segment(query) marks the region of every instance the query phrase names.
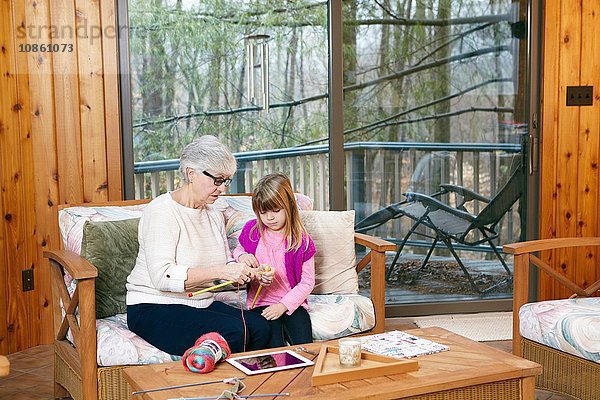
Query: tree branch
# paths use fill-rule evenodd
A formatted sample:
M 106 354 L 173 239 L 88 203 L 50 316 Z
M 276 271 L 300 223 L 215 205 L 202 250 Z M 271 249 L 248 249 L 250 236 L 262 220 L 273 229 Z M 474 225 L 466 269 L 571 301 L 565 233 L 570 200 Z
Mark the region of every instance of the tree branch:
M 497 14 L 495 15 L 488 15 L 440 20 L 434 19 L 366 19 L 343 22 L 349 26 L 362 26 L 383 25 L 406 26 L 438 26 L 465 25 L 492 22 L 511 22 L 513 17 L 509 14 Z M 195 21 L 205 23 L 217 21 L 220 23 L 229 23 L 238 26 L 249 26 L 264 27 L 262 19 L 250 19 L 241 24 L 239 18 L 198 17 Z M 268 24 L 273 27 L 285 27 L 294 28 L 312 26 L 321 26 L 324 21 L 307 21 L 299 22 L 296 20 L 292 20 L 274 21 Z M 138 31 L 156 31 L 172 27 L 181 25 L 181 22 L 172 21 L 168 23 L 147 25 L 131 26 L 129 30 Z
M 451 117 L 471 112 L 480 112 L 503 113 L 510 113 L 514 112 L 514 109 L 510 107 L 469 107 L 471 108 L 462 109 L 447 113 L 429 115 L 424 117 L 393 122 L 385 124 L 385 126 L 395 126 L 425 121 L 435 119 Z
M 513 17 L 509 14 L 496 14 L 494 15 L 487 15 L 449 19 L 371 19 L 367 19 L 352 21 L 346 21 L 343 23 L 350 25 L 396 25 L 419 26 L 443 26 L 460 25 L 475 24 L 489 22 L 498 22 L 511 21 Z
M 397 79 L 401 77 L 432 68 L 448 63 L 467 59 L 490 53 L 505 51 L 511 50 L 509 46 L 502 45 L 489 48 L 482 49 L 449 57 L 444 59 L 410 68 L 398 72 L 369 81 L 344 87 L 343 92 L 345 93 L 361 89 L 384 82 Z M 230 109 L 211 111 L 202 111 L 157 119 L 152 121 L 142 120 L 133 124 L 133 128 L 138 128 L 150 125 L 155 125 L 175 122 L 181 120 L 203 116 L 207 117 L 211 116 L 228 115 L 253 111 L 260 111 L 259 107 L 252 106 L 235 109 Z M 270 108 L 278 108 L 298 106 L 302 104 L 327 98 L 328 94 L 321 94 L 298 100 L 272 104 Z
M 344 93 L 365 88 L 371 86 L 390 80 L 395 80 L 404 76 L 408 75 L 428 69 L 434 68 L 444 64 L 467 59 L 490 53 L 498 53 L 504 51 L 510 51 L 512 47 L 505 45 L 491 47 L 482 49 L 456 55 L 425 64 L 406 69 L 402 71 L 365 82 L 344 87 Z
M 507 112 L 512 113 L 515 109 L 508 107 L 469 107 L 471 108 L 462 109 L 447 113 L 435 114 L 424 117 L 393 122 L 384 124 L 383 126 L 378 125 L 364 130 L 368 132 L 376 129 L 380 129 L 385 127 L 416 123 L 435 119 L 452 117 L 471 112 L 482 112 L 503 113 Z M 310 141 L 297 146 L 295 147 L 301 147 L 319 143 L 328 141 L 329 137 L 325 137 Z M 351 133 L 348 131 L 344 131 L 344 135 Z
M 251 106 L 249 107 L 244 107 L 235 109 L 231 108 L 223 110 L 209 111 L 199 111 L 191 113 L 183 114 L 150 121 L 146 120 L 140 120 L 133 124 L 134 129 L 150 125 L 164 124 L 202 116 L 206 117 L 224 115 L 229 115 L 253 111 L 259 111 L 263 109 L 256 106 Z M 273 109 L 297 106 L 306 103 L 327 98 L 328 94 L 322 94 L 320 95 L 311 96 L 303 99 L 293 101 L 271 104 L 269 107 Z
M 482 87 L 493 83 L 512 82 L 512 79 L 506 78 L 498 78 L 485 81 L 465 89 L 427 103 L 419 105 L 388 117 L 360 127 L 349 129 L 344 131 L 344 134 L 354 133 L 354 132 L 366 130 L 370 128 L 375 128 L 389 121 L 411 113 L 434 105 L 458 97 Z

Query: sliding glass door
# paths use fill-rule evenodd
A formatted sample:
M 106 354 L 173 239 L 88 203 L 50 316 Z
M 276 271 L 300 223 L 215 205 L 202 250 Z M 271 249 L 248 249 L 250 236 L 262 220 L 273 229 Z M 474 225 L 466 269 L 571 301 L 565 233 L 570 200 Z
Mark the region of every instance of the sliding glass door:
M 368 231 L 400 244 L 417 221 L 402 215 L 401 206 L 406 191 L 429 195 L 438 191 L 442 183 L 464 186 L 489 199 L 496 196 L 511 175 L 523 162 L 523 146 L 528 132 L 527 3 L 507 0 L 363 1 L 344 1 L 344 138 L 346 145 L 347 207 L 357 209 L 359 220 L 373 215 L 384 207 L 397 204 L 396 217 Z M 388 304 L 417 304 L 499 299 L 509 299 L 512 295 L 512 284 L 504 267 L 486 242 L 471 246 L 458 244 L 455 249 L 468 274 L 462 269 L 453 255 L 443 243 L 439 243 L 428 262 L 423 264 L 436 232 L 420 224 L 409 238 L 387 278 Z M 500 220 L 495 229 L 499 236 L 492 241 L 496 245 L 518 241 L 521 235 L 521 215 L 518 201 Z M 474 201 L 466 203 L 466 210 L 474 216 L 482 211 L 487 203 Z M 443 195 L 435 198 L 456 206 L 453 196 Z M 476 233 L 469 241 L 477 242 L 483 235 Z M 380 223 L 393 215 L 383 213 Z M 493 289 L 483 294 L 479 292 L 495 285 Z

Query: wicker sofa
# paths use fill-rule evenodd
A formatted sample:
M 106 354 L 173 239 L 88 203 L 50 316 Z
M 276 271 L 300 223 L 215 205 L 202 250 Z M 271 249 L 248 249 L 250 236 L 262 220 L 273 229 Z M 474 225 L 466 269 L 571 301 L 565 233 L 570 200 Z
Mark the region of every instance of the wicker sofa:
M 571 249 L 574 254 L 588 252 L 590 247 L 600 246 L 600 238 L 583 238 L 579 237 L 541 240 L 511 244 L 502 246 L 505 252 L 514 255 L 513 339 L 513 353 L 542 365 L 543 373 L 537 377 L 536 387 L 569 395 L 584 400 L 600 399 L 600 386 L 597 382 L 600 378 L 600 352 L 597 345 L 600 322 L 600 298 L 594 297 L 600 289 L 600 280 L 590 284 L 584 289 L 563 275 L 556 271 L 534 254 L 541 251 L 554 251 L 558 249 Z M 530 303 L 529 282 L 531 264 L 574 293 L 569 299 L 563 299 Z
M 129 399 L 131 391 L 122 374 L 122 370 L 132 364 L 104 366 L 98 364 L 99 322 L 96 318 L 96 285 L 98 274 L 97 268 L 74 251 L 65 248 L 64 243 L 61 249 L 43 252 L 50 261 L 53 290 L 54 324 L 55 332 L 55 397 L 62 397 L 68 395 L 75 399 Z M 354 243 L 367 248 L 367 253 L 360 261 L 349 268 L 355 275 L 370 264 L 370 297 L 371 311 L 374 315 L 371 326 L 374 333 L 382 332 L 384 328 L 385 310 L 385 252 L 395 250 L 395 245 L 380 239 L 356 233 L 351 230 L 350 242 L 354 237 L 354 242 L 350 244 L 354 252 Z M 148 201 L 122 201 L 116 202 L 58 206 L 64 211 L 75 207 L 98 208 L 125 209 L 142 206 Z M 243 222 L 241 218 L 236 219 L 230 216 L 229 220 L 239 225 Z M 316 257 L 316 269 L 319 274 L 319 261 Z M 71 288 L 69 282 L 77 282 Z M 339 294 L 332 297 L 340 298 Z M 60 226 L 64 221 L 58 221 Z M 316 296 L 328 297 L 322 294 Z M 350 295 L 364 297 L 357 294 Z M 352 334 L 346 330 L 345 334 Z

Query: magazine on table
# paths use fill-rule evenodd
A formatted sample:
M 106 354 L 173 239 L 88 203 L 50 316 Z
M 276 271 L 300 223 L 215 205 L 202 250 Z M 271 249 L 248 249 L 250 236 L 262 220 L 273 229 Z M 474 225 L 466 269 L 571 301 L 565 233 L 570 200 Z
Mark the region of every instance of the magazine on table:
M 382 355 L 399 358 L 409 358 L 449 350 L 448 346 L 441 344 L 397 330 L 378 334 L 360 337 L 362 350 Z

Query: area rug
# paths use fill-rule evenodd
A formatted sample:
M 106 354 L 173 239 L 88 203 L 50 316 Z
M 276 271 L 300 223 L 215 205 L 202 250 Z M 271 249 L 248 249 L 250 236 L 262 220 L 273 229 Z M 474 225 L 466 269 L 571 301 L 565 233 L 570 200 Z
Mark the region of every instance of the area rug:
M 512 312 L 496 312 L 494 313 L 460 314 L 442 315 L 437 315 L 412 318 L 417 326 L 423 328 L 437 326 L 448 330 L 460 335 L 476 341 L 487 341 L 512 340 Z

